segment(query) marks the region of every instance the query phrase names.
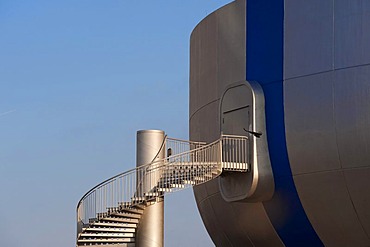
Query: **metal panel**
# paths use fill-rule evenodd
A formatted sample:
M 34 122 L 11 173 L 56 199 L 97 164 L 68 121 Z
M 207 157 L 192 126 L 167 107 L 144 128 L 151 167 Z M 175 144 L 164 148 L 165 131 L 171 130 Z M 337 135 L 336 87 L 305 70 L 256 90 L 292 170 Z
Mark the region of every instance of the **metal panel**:
M 227 203 L 219 196 L 215 195 L 209 199 L 212 203 L 214 211 L 218 216 L 220 225 L 226 233 L 233 246 L 241 246 L 245 247 L 252 246 L 284 246 L 278 236 L 276 236 L 275 231 L 272 226 L 261 203 Z M 224 211 L 234 212 L 232 214 L 223 214 Z M 253 224 L 248 223 L 253 221 Z
M 136 237 L 136 245 L 142 247 L 163 247 L 164 245 L 164 201 L 160 201 L 146 207 L 142 216 L 137 230 Z
M 191 36 L 190 63 L 190 115 L 194 114 L 195 111 L 218 98 L 218 80 L 216 72 L 218 68 L 217 60 L 218 56 L 218 50 L 217 35 L 218 31 L 217 18 L 215 12 L 202 21 L 202 25 L 198 25 L 194 30 Z
M 210 181 L 205 184 L 193 187 L 194 195 L 197 202 L 201 202 L 205 200 L 209 195 L 211 195 L 207 190 L 205 185 L 212 184 L 214 184 L 218 188 L 217 179 L 215 179 Z M 217 192 L 218 194 L 218 191 Z
M 285 81 L 284 93 L 286 134 L 289 158 L 293 175 L 305 173 L 337 169 L 341 168 L 339 160 L 336 139 L 334 115 L 333 102 L 333 88 L 334 72 L 330 72 L 293 79 Z
M 216 140 L 220 137 L 219 122 L 219 101 L 215 101 L 205 106 L 197 111 L 190 119 L 190 140 L 194 140 L 207 142 L 211 142 Z
M 232 245 L 229 239 L 224 232 L 223 225 L 223 223 L 218 221 L 218 218 L 216 213 L 214 212 L 213 207 L 211 202 L 208 197 L 202 201 L 198 201 L 197 197 L 196 196 L 197 201 L 197 205 L 202 218 L 204 224 L 207 230 L 216 246 L 223 246 L 227 247 Z M 216 195 L 211 195 L 214 196 Z
M 350 194 L 352 201 L 359 219 L 369 239 L 370 239 L 370 195 L 369 190 L 370 172 L 370 168 L 364 168 L 362 169 L 353 169 L 344 171 L 345 178 L 347 183 L 348 190 Z
M 317 233 L 326 247 L 370 246 L 370 241 L 367 237 L 359 221 L 346 186 L 345 178 L 342 171 L 332 171 L 330 172 L 325 172 L 301 175 L 294 176 L 294 180 L 301 199 L 301 201 L 310 220 Z
M 246 219 L 241 219 L 237 211 L 233 208 L 231 203 L 226 203 L 220 195 L 221 194 L 216 194 L 208 198 L 217 217 L 218 227 L 222 229 L 222 230 L 226 235 L 231 244 L 228 246 L 241 246 L 250 247 L 254 246 L 249 237 L 247 232 L 244 231 L 245 229 L 241 227 L 240 223 Z M 246 207 L 242 210 L 248 210 Z M 226 213 L 223 212 L 230 212 Z
M 164 244 L 164 199 L 162 199 L 146 207 L 144 211 L 137 229 L 136 237 L 137 245 L 143 247 L 162 247 Z M 158 130 L 142 130 L 137 132 L 137 152 L 136 163 L 137 167 L 157 161 L 165 158 L 165 149 L 163 146 L 165 139 L 165 135 L 164 131 Z M 148 175 L 144 176 L 137 175 L 137 183 L 139 190 L 145 191 L 149 191 L 156 186 L 158 181 L 157 179 L 153 180 Z M 162 174 L 156 174 L 158 177 Z M 146 183 L 142 183 L 143 179 Z
M 215 194 L 197 204 L 199 208 L 205 224 L 208 230 L 216 233 L 213 238 L 217 246 L 241 246 L 245 247 L 252 246 L 284 246 L 280 239 L 276 234 L 272 225 L 271 224 L 261 203 L 232 203 L 232 204 L 225 202 L 219 194 Z
M 220 9 L 216 12 L 217 16 L 218 33 L 217 42 L 218 59 L 217 60 L 217 73 L 219 93 L 218 95 L 220 98 L 226 83 L 228 84 L 239 81 L 245 80 L 246 46 L 245 23 L 246 19 L 245 14 L 245 1 L 237 1 L 232 4 L 230 4 Z
M 239 81 L 245 80 L 245 0 L 238 0 L 221 8 L 208 16 L 196 27 L 192 33 L 190 43 L 191 43 L 190 52 L 190 117 L 200 108 L 213 101 L 219 99 L 226 85 Z
M 335 5 L 335 68 L 342 68 L 370 63 L 370 34 L 369 30 L 370 26 L 370 1 L 366 0 L 336 0 Z
M 333 59 L 333 50 L 332 46 L 333 36 L 333 0 L 285 0 L 285 33 L 284 56 L 285 62 L 284 71 L 284 78 L 287 79 L 294 77 L 316 73 L 326 71 L 332 69 Z
M 252 241 L 255 246 L 273 246 L 275 247 L 284 246 L 279 237 L 276 233 L 274 228 L 270 221 L 265 209 L 261 203 L 242 203 L 238 202 L 236 203 L 231 203 L 232 207 L 237 214 L 236 216 L 239 220 L 240 228 L 243 229 L 243 232 L 247 233 L 249 237 Z M 241 241 L 240 243 L 233 246 L 244 246 Z M 251 221 L 254 224 L 250 224 Z
M 219 98 L 226 87 L 232 83 L 245 80 L 246 68 L 246 43 L 245 39 L 246 29 L 246 0 L 237 0 L 225 6 L 206 18 L 196 27 L 191 36 L 190 67 L 190 140 L 200 140 L 209 142 L 217 139 L 220 134 Z M 222 199 L 218 189 L 213 181 L 203 185 L 195 187 L 194 191 L 199 210 L 205 225 L 216 246 L 248 246 L 248 235 L 252 234 L 259 244 L 263 243 L 267 246 L 282 246 L 281 241 L 271 225 L 262 205 L 258 204 L 260 209 L 257 213 L 251 210 L 254 205 L 242 203 L 236 208 Z M 247 227 L 251 229 L 250 233 L 243 230 Z M 217 37 L 215 38 L 214 30 L 217 30 Z M 213 63 L 217 61 L 217 69 Z M 218 90 L 215 98 L 214 90 Z M 270 226 L 265 229 L 264 225 Z M 214 51 L 216 45 L 218 50 Z M 256 223 L 260 227 L 255 227 Z M 241 214 L 244 218 L 240 219 Z
M 370 133 L 369 129 L 370 123 L 370 103 L 369 99 L 370 91 L 370 66 L 366 66 L 335 71 L 335 84 L 334 88 L 335 94 L 335 118 L 337 133 L 338 147 L 343 168 L 370 166 Z

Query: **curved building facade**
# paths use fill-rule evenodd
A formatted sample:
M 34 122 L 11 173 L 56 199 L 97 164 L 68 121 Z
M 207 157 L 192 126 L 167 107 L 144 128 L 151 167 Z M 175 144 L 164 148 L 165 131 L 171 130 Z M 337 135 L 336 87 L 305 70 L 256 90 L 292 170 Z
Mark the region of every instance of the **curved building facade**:
M 211 14 L 199 23 L 191 35 L 190 64 L 190 139 L 210 142 L 219 138 L 220 133 L 246 135 L 251 139 L 252 167 L 251 172 L 243 174 L 230 172 L 205 184 L 194 187 L 197 205 L 207 230 L 216 246 L 370 246 L 370 1 L 364 0 L 236 0 Z

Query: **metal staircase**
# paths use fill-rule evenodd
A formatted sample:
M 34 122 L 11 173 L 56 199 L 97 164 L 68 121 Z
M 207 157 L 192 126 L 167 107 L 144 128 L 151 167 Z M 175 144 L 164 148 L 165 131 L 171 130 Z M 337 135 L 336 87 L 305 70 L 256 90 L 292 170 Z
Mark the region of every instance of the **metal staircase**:
M 107 247 L 135 246 L 137 229 L 142 215 L 146 207 L 163 199 L 165 193 L 171 193 L 206 182 L 217 177 L 226 171 L 245 172 L 249 171 L 249 141 L 247 136 L 240 136 L 222 135 L 220 139 L 209 144 L 179 140 L 165 137 L 163 148 L 167 151 L 167 157 L 135 168 L 115 176 L 95 186 L 82 197 L 77 206 L 77 246 L 94 245 L 103 245 Z

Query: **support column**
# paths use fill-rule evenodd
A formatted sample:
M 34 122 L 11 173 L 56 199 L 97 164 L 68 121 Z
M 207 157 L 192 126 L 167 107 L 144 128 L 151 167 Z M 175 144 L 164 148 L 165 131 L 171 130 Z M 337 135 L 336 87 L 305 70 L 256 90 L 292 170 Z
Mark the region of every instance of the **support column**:
M 164 247 L 164 200 L 162 198 L 147 205 L 140 220 L 137 230 L 136 237 L 136 247 Z M 165 135 L 164 131 L 158 130 L 142 130 L 137 132 L 137 166 L 148 164 L 154 161 L 158 161 L 165 158 Z M 149 192 L 157 183 L 161 174 L 160 171 L 153 168 L 142 174 L 138 174 L 137 177 L 138 188 L 142 193 Z

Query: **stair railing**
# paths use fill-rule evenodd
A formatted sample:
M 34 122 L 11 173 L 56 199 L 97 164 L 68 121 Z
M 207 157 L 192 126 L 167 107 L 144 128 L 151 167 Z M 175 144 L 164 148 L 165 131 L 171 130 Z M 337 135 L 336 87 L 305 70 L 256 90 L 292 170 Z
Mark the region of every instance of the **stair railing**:
M 171 153 L 164 159 L 134 168 L 104 181 L 93 188 L 82 197 L 77 206 L 77 230 L 79 234 L 82 230 L 83 226 L 95 220 L 99 217 L 103 217 L 111 212 L 127 205 L 132 205 L 136 203 L 141 203 L 163 197 L 165 193 L 174 192 L 189 187 L 204 183 L 220 175 L 223 170 L 247 171 L 249 162 L 249 145 L 248 138 L 244 136 L 239 136 L 223 135 L 220 139 L 211 143 L 206 145 L 199 142 L 190 142 L 168 138 L 166 141 L 166 148 L 171 148 Z M 138 183 L 137 178 L 145 178 Z
M 146 168 L 137 170 L 137 178 L 138 180 L 135 195 L 135 201 L 139 202 L 143 201 L 145 196 L 148 197 L 158 197 L 159 193 L 154 193 L 150 190 L 155 186 L 153 186 L 161 177 L 164 169 L 163 166 L 167 164 L 170 156 L 185 155 L 190 151 L 201 147 L 207 144 L 204 142 L 200 142 L 171 138 L 166 135 L 165 137 L 164 144 L 159 151 L 160 153 L 163 147 L 165 149 L 166 157 L 164 160 L 154 161 L 144 167 Z M 151 188 L 149 190 L 146 188 Z
M 246 171 L 250 170 L 250 159 L 251 154 L 249 138 L 246 136 L 226 135 L 222 135 L 220 140 L 222 144 L 222 169 L 225 171 Z

